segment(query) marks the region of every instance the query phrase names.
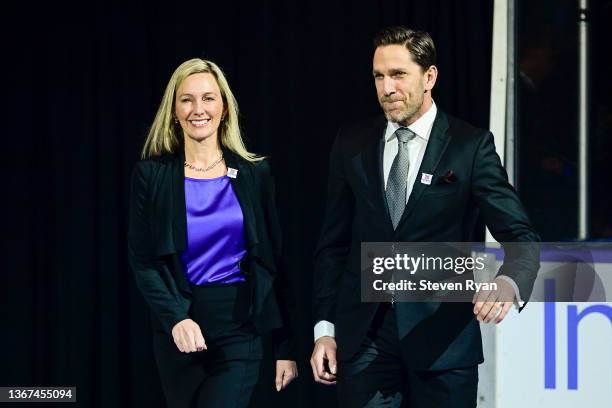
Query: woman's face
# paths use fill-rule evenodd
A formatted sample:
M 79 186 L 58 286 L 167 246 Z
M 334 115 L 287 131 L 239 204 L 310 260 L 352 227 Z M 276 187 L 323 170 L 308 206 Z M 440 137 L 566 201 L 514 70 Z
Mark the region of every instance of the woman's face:
M 219 126 L 224 112 L 224 108 L 220 90 L 216 80 L 212 74 L 208 73 L 197 73 L 189 76 L 182 82 L 176 92 L 175 107 L 175 117 L 179 122 L 185 136 L 193 139 L 197 141 L 202 141 L 208 138 L 212 137 L 216 139 Z

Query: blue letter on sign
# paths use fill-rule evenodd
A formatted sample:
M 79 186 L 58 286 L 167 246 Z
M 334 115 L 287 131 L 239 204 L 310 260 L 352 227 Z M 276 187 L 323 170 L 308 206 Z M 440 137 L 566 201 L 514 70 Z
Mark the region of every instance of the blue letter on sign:
M 608 317 L 608 318 L 612 324 L 612 307 L 604 304 L 589 306 L 581 312 L 577 314 L 577 306 L 570 305 L 568 308 L 567 324 L 568 332 L 568 389 L 577 389 L 577 377 L 578 355 L 578 325 L 581 319 L 587 315 L 593 313 L 600 313 Z

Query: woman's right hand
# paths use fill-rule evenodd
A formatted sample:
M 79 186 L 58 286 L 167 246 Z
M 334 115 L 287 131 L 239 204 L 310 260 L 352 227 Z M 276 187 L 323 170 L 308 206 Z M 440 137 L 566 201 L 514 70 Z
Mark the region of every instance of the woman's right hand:
M 182 352 L 187 353 L 206 350 L 207 348 L 204 338 L 199 325 L 190 319 L 184 319 L 175 325 L 172 329 L 172 336 L 177 347 Z

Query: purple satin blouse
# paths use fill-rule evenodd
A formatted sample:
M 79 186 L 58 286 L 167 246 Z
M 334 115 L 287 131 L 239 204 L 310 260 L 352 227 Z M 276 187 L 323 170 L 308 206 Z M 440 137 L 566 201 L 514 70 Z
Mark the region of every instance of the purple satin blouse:
M 218 178 L 208 179 L 197 179 L 185 177 L 185 195 L 187 215 L 187 249 L 180 255 L 189 281 L 192 285 L 198 285 L 241 282 L 245 280 L 244 274 L 240 271 L 239 262 L 246 253 L 244 238 L 243 213 L 231 184 L 229 177 L 223 176 Z

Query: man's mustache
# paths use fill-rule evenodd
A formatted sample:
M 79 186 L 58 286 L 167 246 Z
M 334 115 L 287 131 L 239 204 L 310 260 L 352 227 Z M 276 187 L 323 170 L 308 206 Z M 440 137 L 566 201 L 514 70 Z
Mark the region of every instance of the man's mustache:
M 396 97 L 398 96 L 392 97 L 394 96 L 384 97 L 384 96 L 380 99 L 381 103 L 389 103 L 401 101 L 401 102 L 405 101 L 405 98 L 401 97 Z

